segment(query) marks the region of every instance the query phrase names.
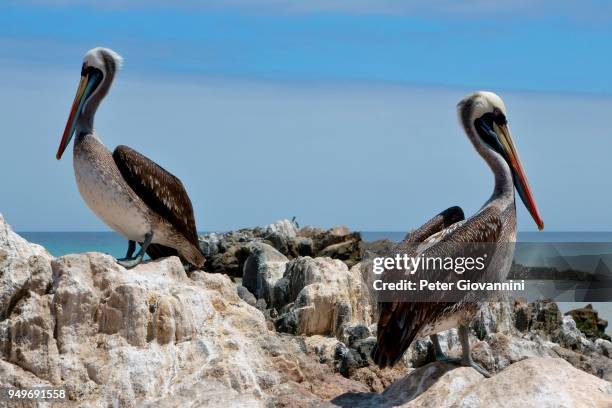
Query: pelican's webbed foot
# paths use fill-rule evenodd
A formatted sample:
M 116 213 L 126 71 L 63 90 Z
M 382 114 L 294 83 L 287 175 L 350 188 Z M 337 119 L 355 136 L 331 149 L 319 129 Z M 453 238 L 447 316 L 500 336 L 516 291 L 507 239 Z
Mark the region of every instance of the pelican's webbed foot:
M 474 369 L 486 378 L 490 378 L 492 376 L 491 375 L 488 371 L 472 360 L 470 358 L 470 362 L 466 363 L 462 361 L 462 365 L 467 366 L 468 366 Z
M 454 364 L 467 367 L 471 367 L 485 377 L 490 378 L 491 376 L 489 372 L 478 364 L 474 362 L 471 356 L 469 341 L 469 328 L 466 326 L 460 326 L 458 331 L 462 349 L 462 358 L 448 358 L 442 351 L 437 334 L 434 334 L 430 336 L 434 348 L 435 360 L 439 362 L 445 362 L 450 364 Z
M 129 241 L 128 251 L 126 257 L 122 259 L 117 259 L 117 262 L 126 269 L 130 269 L 140 264 L 143 260 L 146 253 L 147 248 L 152 243 L 153 233 L 146 233 L 144 242 L 142 243 L 138 254 L 134 257 L 131 256 L 135 249 L 135 241 Z

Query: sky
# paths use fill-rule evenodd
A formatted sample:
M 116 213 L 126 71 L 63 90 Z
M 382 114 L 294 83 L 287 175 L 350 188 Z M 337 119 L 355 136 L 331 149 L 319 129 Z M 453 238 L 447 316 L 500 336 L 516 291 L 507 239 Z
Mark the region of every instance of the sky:
M 109 46 L 124 57 L 124 66 L 96 118 L 96 130 L 108 148 L 127 143 L 181 178 L 191 196 L 199 230 L 224 230 L 257 225 L 295 216 L 301 224 L 328 226 L 344 224 L 358 230 L 399 231 L 415 228 L 436 213 L 452 205 L 461 205 L 468 215 L 476 212 L 492 191 L 492 176 L 457 124 L 455 103 L 465 94 L 482 89 L 495 91 L 505 99 L 511 130 L 548 231 L 612 231 L 612 161 L 608 159 L 612 148 L 612 8 L 607 2 L 531 1 L 415 1 L 375 0 L 290 2 L 283 0 L 182 1 L 7 0 L 0 3 L 0 212 L 19 231 L 87 231 L 108 230 L 81 200 L 74 179 L 71 153 L 58 162 L 54 158 L 79 78 L 82 57 L 90 47 Z M 519 201 L 518 229 L 527 232 L 537 228 Z

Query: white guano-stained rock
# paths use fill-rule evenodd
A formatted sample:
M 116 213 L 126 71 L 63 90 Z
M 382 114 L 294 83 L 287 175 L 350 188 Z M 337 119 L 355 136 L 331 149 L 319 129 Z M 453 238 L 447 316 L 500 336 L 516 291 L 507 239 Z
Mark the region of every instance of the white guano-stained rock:
M 371 304 L 361 278 L 359 267 L 354 267 L 350 270 L 342 261 L 326 258 L 301 257 L 291 261 L 287 265 L 283 278 L 276 282 L 274 293 L 275 307 L 284 312 L 281 322 L 295 334 L 307 335 L 320 334 L 341 337 L 343 326 L 350 323 L 360 323 L 368 326 L 371 322 Z
M 3 315 L 0 319 L 0 387 L 54 386 L 65 389 L 70 399 L 58 406 L 75 407 L 103 407 L 266 406 L 289 400 L 297 395 L 304 401 L 323 401 L 350 389 L 366 390 L 362 384 L 345 379 L 303 352 L 296 343 L 269 330 L 263 314 L 239 298 L 234 284 L 228 276 L 195 271 L 188 278 L 178 258 L 172 257 L 142 264 L 131 270 L 124 270 L 112 257 L 97 253 L 70 255 L 54 259 L 38 246 L 31 245 L 13 233 L 0 217 L 1 280 L 11 284 L 1 286 Z
M 587 407 L 604 408 L 612 406 L 612 384 L 575 368 L 560 358 L 531 358 L 514 364 L 491 378 L 485 378 L 472 368 L 460 367 L 445 363 L 434 363 L 418 369 L 392 384 L 382 394 L 370 393 L 350 393 L 340 396 L 332 401 L 335 405 L 345 407 L 397 407 L 410 408 L 433 407 L 459 407 L 482 408 L 492 407 L 561 408 Z

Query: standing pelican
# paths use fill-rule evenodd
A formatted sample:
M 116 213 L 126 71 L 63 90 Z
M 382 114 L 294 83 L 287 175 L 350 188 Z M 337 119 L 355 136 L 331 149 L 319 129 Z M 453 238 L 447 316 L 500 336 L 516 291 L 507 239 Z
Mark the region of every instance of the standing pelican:
M 146 157 L 126 146 L 119 146 L 111 153 L 101 142 L 94 129 L 94 118 L 98 107 L 110 88 L 123 59 L 111 49 L 95 48 L 85 54 L 78 88 L 56 156 L 59 160 L 74 135 L 76 135 L 73 152 L 73 165 L 79 191 L 87 205 L 102 221 L 129 241 L 127 256 L 117 261 L 127 269 L 140 264 L 146 252 L 153 258 L 177 254 L 188 263 L 196 267 L 203 267 L 204 259 L 199 246 L 192 204 L 180 180 Z M 136 241 L 141 245 L 139 252 L 134 256 Z
M 458 105 L 459 120 L 472 144 L 494 173 L 495 181 L 492 195 L 475 215 L 465 221 L 462 210 L 458 207 L 452 207 L 440 214 L 406 237 L 399 246 L 415 256 L 462 256 L 452 252 L 453 244 L 461 248 L 462 244 L 477 243 L 512 243 L 516 241 L 516 225 L 515 188 L 541 231 L 544 227 L 542 219 L 537 209 L 533 196 L 513 142 L 507 123 L 505 106 L 500 97 L 490 92 L 477 92 L 462 99 Z M 436 333 L 457 327 L 462 348 L 462 358 L 456 361 L 466 366 L 471 366 L 488 377 L 486 371 L 472 361 L 468 336 L 470 323 L 478 310 L 481 300 L 467 294 L 458 302 L 380 302 L 377 338 L 377 343 L 372 352 L 372 358 L 381 368 L 394 365 L 400 358 L 416 337 L 431 336 L 437 360 L 447 359 L 442 353 Z M 509 245 L 498 245 L 492 258 L 496 258 L 496 262 L 485 271 L 484 281 L 502 281 L 511 265 L 514 247 Z

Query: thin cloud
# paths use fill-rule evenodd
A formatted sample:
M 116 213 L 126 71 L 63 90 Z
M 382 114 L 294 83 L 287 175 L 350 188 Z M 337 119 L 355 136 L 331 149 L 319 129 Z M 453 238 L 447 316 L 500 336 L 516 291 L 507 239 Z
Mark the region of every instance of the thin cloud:
M 565 0 L 506 0 L 502 1 L 476 0 L 457 1 L 453 0 L 421 0 L 415 1 L 393 0 L 313 0 L 300 2 L 284 0 L 226 0 L 222 2 L 206 0 L 186 0 L 179 3 L 171 0 L 26 0 L 12 3 L 21 5 L 25 4 L 62 7 L 73 6 L 84 6 L 105 9 L 132 9 L 157 7 L 164 8 L 202 10 L 206 11 L 225 10 L 235 10 L 265 14 L 277 13 L 282 14 L 337 13 L 363 14 L 404 15 L 439 17 L 481 18 L 486 16 L 509 17 L 532 17 L 561 16 L 578 20 L 604 19 L 612 10 L 612 6 L 595 0 L 580 2 Z

